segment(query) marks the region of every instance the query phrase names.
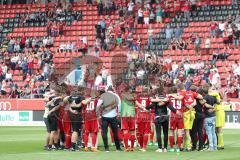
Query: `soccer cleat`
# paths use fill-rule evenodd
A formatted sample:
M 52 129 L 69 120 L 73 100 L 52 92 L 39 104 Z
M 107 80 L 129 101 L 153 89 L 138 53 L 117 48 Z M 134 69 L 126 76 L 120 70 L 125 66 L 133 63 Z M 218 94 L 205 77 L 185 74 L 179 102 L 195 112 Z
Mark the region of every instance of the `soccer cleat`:
M 91 151 L 94 152 L 98 152 L 100 151 L 96 148 L 91 148 Z
M 74 152 L 75 151 L 77 150 L 73 148 L 70 148 L 69 150 Z
M 219 147 L 216 149 L 220 150 L 224 150 L 224 147 Z
M 148 145 L 148 146 L 152 146 L 153 144 L 153 142 L 149 142 Z
M 163 152 L 163 150 L 159 148 L 160 149 L 158 149 L 155 151 L 159 153 Z
M 111 151 L 109 149 L 105 149 L 105 152 L 108 153 Z
M 167 152 L 167 149 L 165 148 L 161 150 L 164 152 Z
M 129 152 L 130 150 L 130 148 L 126 148 L 125 151 L 125 152 Z
M 130 151 L 133 152 L 134 152 L 134 148 L 130 148 Z
M 146 152 L 146 149 L 144 148 L 138 149 L 142 152 Z
M 88 152 L 88 147 L 85 147 L 84 150 L 86 152 Z
M 174 148 L 170 148 L 169 151 L 170 152 L 175 152 Z
M 120 149 L 122 148 L 118 149 L 117 148 L 116 152 L 120 152 L 124 150 Z
M 177 153 L 180 153 L 180 149 L 178 147 L 176 150 Z

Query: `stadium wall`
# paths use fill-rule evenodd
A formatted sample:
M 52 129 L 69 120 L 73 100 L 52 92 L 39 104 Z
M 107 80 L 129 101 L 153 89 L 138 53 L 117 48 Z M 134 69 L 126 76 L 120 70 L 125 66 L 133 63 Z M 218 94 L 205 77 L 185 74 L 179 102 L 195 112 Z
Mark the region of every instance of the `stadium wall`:
M 44 126 L 43 118 L 44 108 L 44 103 L 43 99 L 33 99 L 29 100 L 25 99 L 1 99 L 0 102 L 0 126 Z M 231 107 L 226 107 L 226 112 L 225 121 L 226 123 L 225 128 L 236 128 L 240 129 L 240 99 L 231 99 L 230 101 L 232 105 L 232 109 L 229 108 Z M 230 103 L 228 102 L 223 102 L 223 105 Z

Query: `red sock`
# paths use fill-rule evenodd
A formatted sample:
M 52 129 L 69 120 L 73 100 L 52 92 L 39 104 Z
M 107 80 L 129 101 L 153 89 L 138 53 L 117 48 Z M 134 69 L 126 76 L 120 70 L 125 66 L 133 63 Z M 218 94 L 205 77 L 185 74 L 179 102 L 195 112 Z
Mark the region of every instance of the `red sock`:
M 150 134 L 150 141 L 153 142 L 154 140 L 153 141 L 154 137 L 154 131 L 152 130 Z
M 71 146 L 71 138 L 70 134 L 66 134 L 65 138 L 66 138 L 65 144 L 65 148 L 70 148 Z
M 146 149 L 147 147 L 148 139 L 148 135 L 146 133 L 143 137 L 143 148 Z
M 98 147 L 96 145 L 97 136 L 97 133 L 92 133 L 92 147 L 94 148 Z
M 131 144 L 131 148 L 134 148 L 135 139 L 135 135 L 131 135 L 130 138 Z
M 173 148 L 174 142 L 174 136 L 169 136 L 169 144 L 171 148 Z
M 124 140 L 123 139 L 123 133 L 121 129 L 119 129 L 118 132 L 118 136 L 120 141 Z
M 84 143 L 85 147 L 88 147 L 88 141 L 89 133 L 87 132 L 85 132 L 84 137 Z
M 138 143 L 139 143 L 141 149 L 143 146 L 143 136 L 139 134 L 137 134 Z
M 182 140 L 183 142 L 183 137 L 178 137 L 178 145 L 177 143 L 179 150 L 181 148 Z M 171 148 L 172 148 L 172 147 L 171 146 Z
M 127 133 L 128 134 L 123 134 L 123 139 L 126 150 L 129 146 L 128 147 L 129 134 Z

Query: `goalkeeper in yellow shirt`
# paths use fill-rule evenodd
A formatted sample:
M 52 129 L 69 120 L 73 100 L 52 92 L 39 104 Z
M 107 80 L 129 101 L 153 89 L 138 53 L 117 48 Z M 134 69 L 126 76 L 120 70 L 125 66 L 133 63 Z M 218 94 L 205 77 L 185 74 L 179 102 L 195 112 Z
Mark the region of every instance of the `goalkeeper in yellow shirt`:
M 223 150 L 224 149 L 223 134 L 223 129 L 222 129 L 225 125 L 225 114 L 224 105 L 222 105 L 222 97 L 218 91 L 213 88 L 210 91 L 210 95 L 215 97 L 217 100 L 217 104 L 215 105 L 216 121 L 216 129 L 218 140 L 218 148 L 219 150 Z

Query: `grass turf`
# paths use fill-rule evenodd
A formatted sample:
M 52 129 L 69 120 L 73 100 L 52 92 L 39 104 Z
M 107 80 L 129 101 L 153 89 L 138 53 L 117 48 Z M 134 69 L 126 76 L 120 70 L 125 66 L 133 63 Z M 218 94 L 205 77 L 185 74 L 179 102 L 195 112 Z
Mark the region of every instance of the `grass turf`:
M 115 148 L 111 148 L 112 151 L 108 153 L 102 152 L 97 153 L 87 152 L 79 151 L 81 152 L 57 151 L 51 151 L 51 152 L 43 150 L 45 131 L 45 127 L 0 127 L 0 160 L 75 160 L 77 159 L 90 160 L 150 160 L 154 159 L 169 160 L 240 160 L 240 130 L 224 130 L 225 151 L 217 151 L 211 152 L 207 151 L 203 152 L 181 152 L 180 154 L 174 153 L 155 153 L 156 146 L 149 146 L 147 152 L 143 153 L 138 151 L 128 153 L 122 152 L 114 152 Z M 100 150 L 103 150 L 101 137 L 99 140 L 100 146 L 101 144 Z

